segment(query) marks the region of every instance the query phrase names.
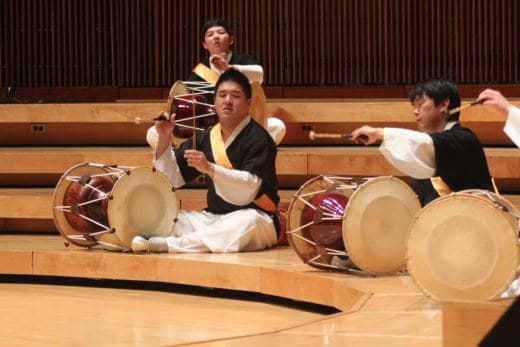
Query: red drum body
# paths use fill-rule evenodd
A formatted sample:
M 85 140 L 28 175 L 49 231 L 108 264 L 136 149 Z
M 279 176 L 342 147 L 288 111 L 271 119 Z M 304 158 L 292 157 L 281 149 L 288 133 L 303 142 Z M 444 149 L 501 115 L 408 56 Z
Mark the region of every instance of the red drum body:
M 216 124 L 218 120 L 215 113 L 214 107 L 206 104 L 206 98 L 202 95 L 185 95 L 174 100 L 173 105 L 173 109 L 169 113 L 176 113 L 176 125 L 173 131 L 173 135 L 178 138 L 182 138 L 186 139 L 192 137 L 193 133 L 193 128 L 206 129 Z
M 313 240 L 318 244 L 324 247 L 339 250 L 345 250 L 342 234 L 342 220 L 349 198 L 345 195 L 332 192 L 322 193 L 315 196 L 308 201 L 309 205 L 304 206 L 300 218 L 300 225 L 308 225 L 306 228 L 302 229 L 302 233 L 305 237 Z
M 91 177 L 88 185 L 78 182 L 74 182 L 69 185 L 65 192 L 63 200 L 63 205 L 73 206 L 77 206 L 77 209 L 71 213 L 64 214 L 67 221 L 74 229 L 86 231 L 87 234 L 92 234 L 104 229 L 103 225 L 108 225 L 107 206 L 107 200 L 103 197 L 111 191 L 115 182 L 114 179 L 108 176 Z M 98 221 L 101 225 L 95 224 L 91 221 Z M 84 204 L 90 201 L 94 201 L 89 204 Z M 82 215 L 88 218 L 79 217 Z
M 408 228 L 414 215 L 420 210 L 420 203 L 414 192 L 405 182 L 393 177 L 359 178 L 320 176 L 307 181 L 296 193 L 289 206 L 287 226 L 289 243 L 301 259 L 306 263 L 317 268 L 344 271 L 363 272 L 373 274 L 389 274 L 398 272 L 404 268 Z
M 166 176 L 153 168 L 142 167 L 134 168 L 126 167 L 108 166 L 100 164 L 83 163 L 70 168 L 59 181 L 54 192 L 54 222 L 61 235 L 69 242 L 81 247 L 89 247 L 100 245 L 109 250 L 130 250 L 132 238 L 138 235 L 147 237 L 154 236 L 168 236 L 174 224 L 178 209 L 178 205 L 173 187 Z
M 218 122 L 218 117 L 216 116 L 213 104 L 209 104 L 205 95 L 214 94 L 214 85 L 210 83 L 206 82 L 177 81 L 170 89 L 167 106 L 167 110 L 170 114 L 175 113 L 176 115 L 175 127 L 173 131 L 173 144 L 177 146 L 189 138 L 193 136 L 194 131 L 207 129 Z

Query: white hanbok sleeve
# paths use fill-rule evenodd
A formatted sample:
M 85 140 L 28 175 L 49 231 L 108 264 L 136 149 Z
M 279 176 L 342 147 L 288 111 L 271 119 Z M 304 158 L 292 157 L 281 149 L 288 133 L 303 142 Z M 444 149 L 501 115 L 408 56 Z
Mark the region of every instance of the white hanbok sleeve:
M 242 206 L 251 203 L 255 198 L 259 190 L 263 180 L 257 176 L 246 171 L 228 169 L 213 163 L 214 169 L 214 174 L 213 179 L 216 192 L 222 199 L 231 204 Z
M 504 127 L 504 131 L 508 136 L 514 142 L 517 147 L 520 147 L 520 108 L 514 106 L 510 106 L 507 120 Z
M 246 75 L 251 82 L 255 81 L 261 84 L 263 83 L 263 69 L 261 65 L 233 65 L 234 68 Z
M 416 131 L 406 129 L 390 128 L 384 128 L 384 139 L 379 148 L 380 151 L 391 164 L 397 169 L 407 175 L 417 179 L 428 178 L 434 176 L 436 171 L 435 156 L 435 151 L 432 138 L 428 134 Z
M 154 158 L 152 165 L 157 169 L 164 173 L 168 178 L 174 187 L 177 188 L 185 185 L 185 182 L 183 178 L 179 168 L 177 164 L 175 153 L 170 145 L 159 158 Z

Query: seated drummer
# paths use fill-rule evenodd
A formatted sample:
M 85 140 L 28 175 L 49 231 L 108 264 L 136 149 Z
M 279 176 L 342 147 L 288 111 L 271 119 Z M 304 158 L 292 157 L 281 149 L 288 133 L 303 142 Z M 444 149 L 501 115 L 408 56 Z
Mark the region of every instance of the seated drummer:
M 511 139 L 515 143 L 517 147 L 520 147 L 520 108 L 510 104 L 508 100 L 498 91 L 491 89 L 486 89 L 480 93 L 478 99 L 483 101 L 482 104 L 491 106 L 498 110 L 502 114 L 506 117 L 506 122 L 504 127 L 504 131 Z
M 209 129 L 197 132 L 195 150 L 190 138 L 173 151 L 169 139 L 174 127 L 175 114 L 167 121 L 156 121 L 159 140 L 153 165 L 167 175 L 175 187 L 180 187 L 202 173 L 208 175 L 207 209 L 200 211 L 179 211 L 177 220 L 169 237 L 152 237 L 149 241 L 137 235 L 132 242 L 132 251 L 169 252 L 225 252 L 256 251 L 275 246 L 279 229 L 277 220 L 274 216 L 279 200 L 277 178 L 275 168 L 277 149 L 273 140 L 266 130 L 249 116 L 249 108 L 251 95 L 251 86 L 246 76 L 237 70 L 230 69 L 220 75 L 216 85 L 215 108 L 219 121 L 216 125 Z
M 209 69 L 197 71 L 198 64 L 189 78 L 189 81 L 196 82 L 202 82 L 204 81 L 214 83 L 222 73 L 232 68 L 241 72 L 252 82 L 262 83 L 264 74 L 263 69 L 259 62 L 254 56 L 240 52 L 232 51 L 231 47 L 234 43 L 234 31 L 230 24 L 221 19 L 209 19 L 203 26 L 201 30 L 200 36 L 202 44 L 208 55 L 200 64 Z M 267 120 L 266 128 L 277 145 L 281 142 L 286 132 L 286 127 L 282 120 L 269 116 Z M 147 142 L 153 147 L 156 140 L 155 128 L 151 127 L 147 136 Z M 209 104 L 213 104 L 213 95 L 211 94 L 204 94 Z
M 423 206 L 440 196 L 451 192 L 469 189 L 476 189 L 493 190 L 493 187 L 486 159 L 482 146 L 475 134 L 471 130 L 458 125 L 459 112 L 449 115 L 449 110 L 460 106 L 460 98 L 456 87 L 452 82 L 442 79 L 431 79 L 417 84 L 411 92 L 409 97 L 414 109 L 414 115 L 419 131 L 395 128 L 376 128 L 369 126 L 364 126 L 355 130 L 352 134 L 355 141 L 368 145 L 381 141 L 380 151 L 391 164 L 402 172 L 416 179 L 414 188 Z

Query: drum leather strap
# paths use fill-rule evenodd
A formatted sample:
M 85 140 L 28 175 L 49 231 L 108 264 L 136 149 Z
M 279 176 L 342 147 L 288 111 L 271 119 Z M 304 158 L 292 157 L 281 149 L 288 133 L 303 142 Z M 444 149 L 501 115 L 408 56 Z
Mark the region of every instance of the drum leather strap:
M 199 63 L 191 70 L 206 81 L 214 85 L 217 81 L 219 77 L 217 74 L 205 65 L 201 63 Z
M 229 169 L 234 169 L 228 157 L 225 148 L 225 144 L 221 132 L 221 127 L 219 122 L 210 130 L 210 137 L 213 156 L 215 160 L 215 163 L 219 165 Z M 265 211 L 272 213 L 274 213 L 277 211 L 277 207 L 271 199 L 265 194 L 264 194 L 252 202 Z
M 430 178 L 433 188 L 435 189 L 439 196 L 444 196 L 449 194 L 453 192 L 452 191 L 451 189 L 444 181 L 440 176 L 436 176 Z

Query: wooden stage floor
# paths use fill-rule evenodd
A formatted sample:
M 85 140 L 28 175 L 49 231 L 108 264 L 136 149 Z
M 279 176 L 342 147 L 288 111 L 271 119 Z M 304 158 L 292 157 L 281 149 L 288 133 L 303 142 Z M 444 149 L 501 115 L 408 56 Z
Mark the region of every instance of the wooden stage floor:
M 27 345 L 38 341 L 44 345 L 155 345 L 242 346 L 406 346 L 442 346 L 442 315 L 440 305 L 424 296 L 407 275 L 368 277 L 322 271 L 303 264 L 289 246 L 260 252 L 225 254 L 128 254 L 64 246 L 61 236 L 40 235 L 0 235 L 0 272 L 3 276 L 0 291 L 3 313 L 0 317 L 0 337 L 2 344 Z M 37 281 L 48 276 L 71 279 L 102 279 L 162 285 L 169 284 L 220 290 L 229 294 L 224 298 L 182 293 L 144 290 L 137 288 L 94 288 L 87 286 L 64 286 L 46 283 L 8 283 L 10 278 L 21 278 Z M 295 305 L 241 300 L 237 293 L 252 293 L 264 298 L 280 298 Z M 329 307 L 340 313 L 326 314 L 299 307 L 303 301 L 309 307 Z

